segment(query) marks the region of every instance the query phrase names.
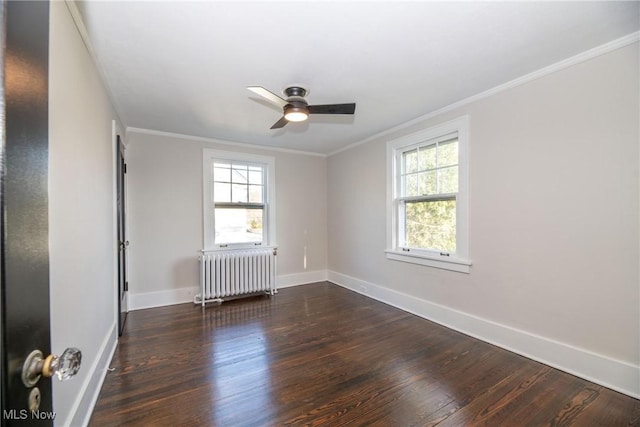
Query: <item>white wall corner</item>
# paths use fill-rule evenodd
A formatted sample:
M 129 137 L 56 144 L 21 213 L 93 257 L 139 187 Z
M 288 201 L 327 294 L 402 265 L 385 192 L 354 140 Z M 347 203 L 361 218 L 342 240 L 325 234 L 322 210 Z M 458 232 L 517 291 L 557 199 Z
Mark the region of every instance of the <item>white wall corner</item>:
M 98 398 L 107 373 L 107 370 L 117 347 L 117 325 L 115 322 L 110 328 L 98 351 L 98 355 L 91 366 L 84 382 L 81 386 L 78 395 L 66 420 L 62 424 L 55 423 L 56 425 L 71 426 L 87 426 Z M 56 383 L 54 381 L 54 388 Z
M 328 271 L 326 280 L 341 286 L 468 335 L 587 380 L 636 398 L 640 398 L 640 367 L 577 347 L 520 330 L 406 294 L 375 284 L 333 271 Z
M 316 271 L 311 271 L 307 272 L 290 274 L 286 275 L 279 275 L 276 280 L 277 286 L 279 288 L 283 288 L 301 285 L 318 282 L 327 281 L 327 270 L 318 270 Z

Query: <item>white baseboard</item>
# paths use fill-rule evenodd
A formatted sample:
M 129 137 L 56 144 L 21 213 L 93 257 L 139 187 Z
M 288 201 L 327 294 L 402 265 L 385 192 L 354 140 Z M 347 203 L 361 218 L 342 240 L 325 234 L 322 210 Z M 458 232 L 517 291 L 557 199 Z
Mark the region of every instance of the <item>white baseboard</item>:
M 131 311 L 164 306 L 190 302 L 193 302 L 194 296 L 200 292 L 198 287 L 187 287 L 176 289 L 142 293 L 129 293 L 128 298 L 128 309 Z M 277 276 L 276 281 L 278 288 L 283 288 L 327 280 L 327 274 L 326 270 L 314 271 Z
M 278 276 L 276 280 L 277 286 L 279 288 L 283 288 L 301 285 L 310 283 L 326 281 L 327 279 L 327 270 L 319 270 L 317 271 L 313 271 L 283 275 Z
M 117 345 L 117 325 L 113 323 L 98 352 L 98 356 L 91 367 L 85 381 L 80 388 L 80 391 L 65 422 L 55 425 L 72 426 L 87 426 L 98 398 L 107 372 L 107 368 L 111 361 Z
M 471 336 L 587 380 L 636 398 L 640 398 L 640 367 L 596 353 L 485 319 L 393 290 L 385 287 L 332 271 L 328 271 L 327 280 L 346 288 Z
M 175 289 L 142 293 L 130 293 L 128 301 L 128 310 L 131 311 L 177 304 L 183 303 L 192 302 L 195 295 L 199 292 L 198 287 L 187 287 Z

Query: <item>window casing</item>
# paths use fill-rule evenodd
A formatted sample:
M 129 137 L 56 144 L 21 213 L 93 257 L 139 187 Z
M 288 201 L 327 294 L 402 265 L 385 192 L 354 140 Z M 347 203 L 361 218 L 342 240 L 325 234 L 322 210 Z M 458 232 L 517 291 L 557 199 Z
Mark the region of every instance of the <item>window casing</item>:
M 203 149 L 203 174 L 204 250 L 244 248 L 260 246 L 275 246 L 275 200 L 274 177 L 275 160 L 271 157 L 240 153 Z
M 387 258 L 468 273 L 471 264 L 468 259 L 468 167 L 467 163 L 468 141 L 468 118 L 464 117 L 447 123 L 391 141 L 387 144 L 388 156 L 388 199 Z

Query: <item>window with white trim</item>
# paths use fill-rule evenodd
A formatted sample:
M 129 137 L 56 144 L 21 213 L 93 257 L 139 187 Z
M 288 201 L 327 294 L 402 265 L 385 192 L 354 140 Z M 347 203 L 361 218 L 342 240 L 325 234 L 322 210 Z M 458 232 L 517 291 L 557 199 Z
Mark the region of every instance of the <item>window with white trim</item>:
M 228 249 L 275 245 L 274 169 L 275 161 L 272 157 L 207 149 L 203 149 L 203 169 L 204 249 Z
M 388 189 L 389 197 L 387 257 L 391 259 L 469 273 L 468 246 L 468 169 L 467 165 L 468 119 L 464 117 L 459 119 L 388 142 Z

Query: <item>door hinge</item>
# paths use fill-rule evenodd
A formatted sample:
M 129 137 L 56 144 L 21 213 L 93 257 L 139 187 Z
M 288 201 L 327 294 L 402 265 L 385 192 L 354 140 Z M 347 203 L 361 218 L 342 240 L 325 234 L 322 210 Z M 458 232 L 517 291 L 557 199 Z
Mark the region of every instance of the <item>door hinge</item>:
M 127 292 L 129 288 L 128 281 L 125 281 L 124 286 L 124 292 Z
M 123 165 L 123 173 L 125 173 L 126 175 L 127 171 L 127 165 L 125 162 Z

